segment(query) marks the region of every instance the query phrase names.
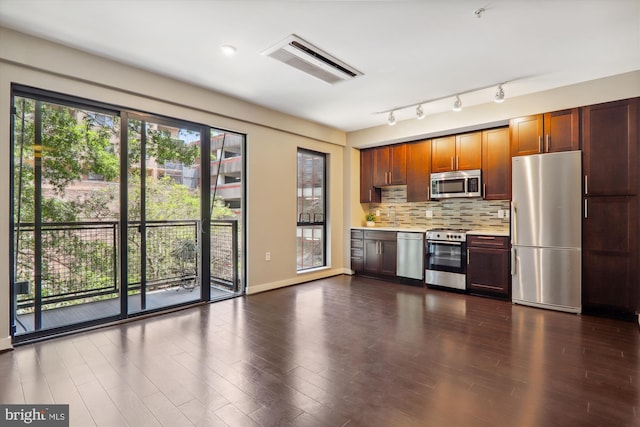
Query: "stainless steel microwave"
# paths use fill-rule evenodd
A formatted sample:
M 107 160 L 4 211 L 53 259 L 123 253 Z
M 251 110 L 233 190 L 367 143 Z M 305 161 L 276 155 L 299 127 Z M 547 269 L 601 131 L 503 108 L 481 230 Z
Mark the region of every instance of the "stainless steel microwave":
M 482 197 L 481 169 L 474 170 L 452 171 L 448 172 L 434 173 L 431 174 L 431 199 L 457 198 L 463 198 Z

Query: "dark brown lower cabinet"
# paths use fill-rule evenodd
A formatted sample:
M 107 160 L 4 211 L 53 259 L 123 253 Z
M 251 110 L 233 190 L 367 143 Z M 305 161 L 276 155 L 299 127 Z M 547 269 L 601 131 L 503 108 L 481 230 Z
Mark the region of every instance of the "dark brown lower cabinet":
M 351 269 L 357 272 L 363 271 L 364 265 L 364 242 L 363 240 L 364 234 L 363 230 L 351 230 Z
M 497 297 L 506 299 L 510 298 L 510 271 L 509 266 L 510 262 L 509 237 L 503 236 L 477 235 L 468 235 L 467 238 L 467 269 L 466 280 L 468 292 L 475 294 Z
M 376 275 L 395 276 L 397 263 L 397 243 L 396 241 L 397 233 L 390 231 L 384 231 L 364 230 L 364 261 L 363 272 Z
M 585 198 L 585 212 L 583 216 L 583 245 L 582 304 L 584 313 L 597 313 L 631 318 L 636 310 L 638 279 L 638 213 L 636 196 L 603 196 Z

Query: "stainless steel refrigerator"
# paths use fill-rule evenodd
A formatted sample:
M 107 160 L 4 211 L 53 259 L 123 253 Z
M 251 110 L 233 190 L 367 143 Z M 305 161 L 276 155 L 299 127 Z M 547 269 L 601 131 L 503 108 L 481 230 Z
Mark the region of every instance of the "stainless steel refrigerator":
M 512 158 L 512 191 L 511 224 L 512 251 L 511 256 L 512 290 L 512 302 L 521 304 L 576 313 L 581 313 L 581 252 L 582 194 L 581 185 L 582 173 L 581 150 L 516 157 Z

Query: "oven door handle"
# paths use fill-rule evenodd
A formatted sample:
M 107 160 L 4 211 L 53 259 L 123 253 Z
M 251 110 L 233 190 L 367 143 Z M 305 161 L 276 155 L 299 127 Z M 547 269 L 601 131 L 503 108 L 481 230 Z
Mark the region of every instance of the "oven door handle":
M 430 244 L 451 245 L 449 246 L 461 246 L 465 243 L 463 242 L 457 242 L 441 241 L 427 240 L 427 243 Z

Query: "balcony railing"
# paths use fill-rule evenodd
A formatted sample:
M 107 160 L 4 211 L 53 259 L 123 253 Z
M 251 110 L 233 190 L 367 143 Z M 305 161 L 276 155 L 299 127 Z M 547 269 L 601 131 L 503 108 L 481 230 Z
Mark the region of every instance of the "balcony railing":
M 36 275 L 39 275 L 41 304 L 44 309 L 96 300 L 102 297 L 109 298 L 120 292 L 118 258 L 118 222 L 75 222 L 71 223 L 43 223 L 41 229 L 40 261 L 36 260 L 35 227 L 33 223 L 21 223 L 19 233 L 16 282 L 28 282 L 31 286 L 16 286 L 24 291 L 17 297 L 17 310 L 22 311 L 33 309 L 36 301 L 35 289 Z M 189 220 L 185 221 L 149 221 L 145 223 L 146 241 L 144 251 L 142 245 L 140 222 L 129 222 L 128 227 L 127 255 L 128 259 L 128 291 L 138 291 L 142 285 L 141 259 L 145 256 L 145 289 L 150 290 L 178 286 L 192 288 L 199 284 L 198 276 L 200 259 L 200 221 Z M 237 221 L 211 221 L 211 283 L 236 292 L 238 279 Z

